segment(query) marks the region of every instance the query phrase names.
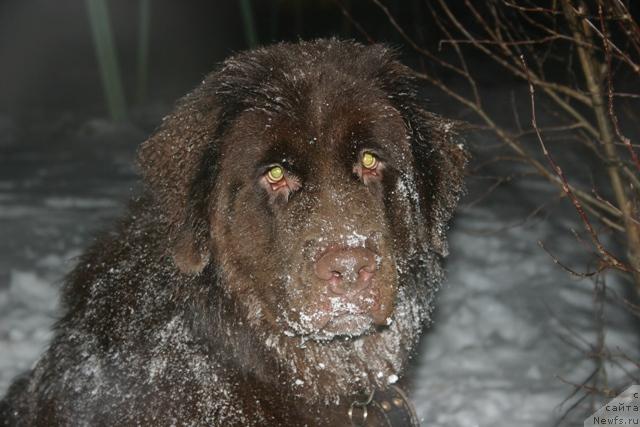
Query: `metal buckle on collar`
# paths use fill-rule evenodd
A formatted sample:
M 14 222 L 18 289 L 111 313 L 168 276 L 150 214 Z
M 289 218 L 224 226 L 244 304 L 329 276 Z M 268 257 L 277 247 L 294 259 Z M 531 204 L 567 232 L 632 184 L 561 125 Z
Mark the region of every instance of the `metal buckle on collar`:
M 374 390 L 365 401 L 354 401 L 350 406 L 348 413 L 350 422 L 353 427 L 364 427 L 369 414 L 369 409 L 376 411 L 387 427 L 419 427 L 418 419 L 413 406 L 404 392 L 398 386 L 393 385 L 383 390 Z M 356 420 L 354 413 L 354 408 L 361 408 L 360 420 Z
M 369 394 L 368 398 L 364 401 L 357 401 L 352 402 L 349 408 L 348 413 L 349 418 L 350 422 L 353 427 L 364 427 L 368 416 L 368 412 L 367 407 L 373 399 L 374 394 L 375 390 Z M 362 408 L 362 413 L 361 417 L 362 419 L 361 423 L 357 424 L 354 420 L 353 415 L 353 411 L 355 407 Z

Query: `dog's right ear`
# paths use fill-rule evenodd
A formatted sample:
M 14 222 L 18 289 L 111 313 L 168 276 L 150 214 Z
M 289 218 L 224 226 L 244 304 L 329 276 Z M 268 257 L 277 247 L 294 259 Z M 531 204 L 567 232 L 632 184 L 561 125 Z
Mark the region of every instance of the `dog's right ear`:
M 192 274 L 200 273 L 209 262 L 210 254 L 208 208 L 210 192 L 214 181 L 218 133 L 219 108 L 215 100 L 212 80 L 216 76 L 211 76 L 195 90 L 182 99 L 173 113 L 164 118 L 162 125 L 148 140 L 143 143 L 138 152 L 138 164 L 145 181 L 161 211 L 166 229 L 171 254 L 177 266 L 182 272 Z

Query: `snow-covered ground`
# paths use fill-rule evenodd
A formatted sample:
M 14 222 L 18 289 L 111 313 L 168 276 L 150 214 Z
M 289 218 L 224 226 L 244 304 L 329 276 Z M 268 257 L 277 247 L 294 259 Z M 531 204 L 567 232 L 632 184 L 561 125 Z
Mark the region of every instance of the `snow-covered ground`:
M 571 235 L 570 228 L 581 228 L 567 202 L 550 203 L 539 215 L 526 219 L 531 212 L 546 201 L 556 199 L 558 193 L 534 178 L 517 179 L 503 185 L 479 203 L 472 203 L 487 190 L 488 181 L 471 176 L 468 194 L 459 210 L 451 235 L 447 282 L 439 295 L 435 321 L 425 336 L 409 374 L 412 379 L 411 395 L 424 426 L 551 426 L 576 402 L 576 396 L 563 403 L 574 390 L 567 382 L 581 383 L 595 368 L 587 353 L 596 336 L 592 282 L 570 278 L 537 244 L 539 239 L 562 260 L 578 269 L 587 267 L 590 257 Z M 132 125 L 114 125 L 100 119 L 79 123 L 71 116 L 52 120 L 43 118 L 18 123 L 0 115 L 0 396 L 5 392 L 13 376 L 30 367 L 45 348 L 56 316 L 58 290 L 65 273 L 73 267 L 75 258 L 89 244 L 93 235 L 121 213 L 138 180 L 133 167 L 135 147 L 148 133 Z M 639 361 L 637 323 L 617 308 L 607 306 L 607 343 L 613 351 L 624 351 L 633 359 Z M 586 398 L 559 425 L 581 425 L 590 402 Z M 623 385 L 616 382 L 621 369 L 615 368 L 609 378 L 612 385 Z M 488 168 L 482 174 L 497 175 L 501 171 Z
M 480 204 L 460 209 L 451 236 L 451 255 L 448 261 L 448 280 L 440 295 L 434 325 L 425 337 L 416 363 L 414 399 L 425 426 L 553 426 L 576 401 L 575 397 L 562 405 L 574 389 L 561 380 L 580 384 L 593 372 L 594 364 L 587 356 L 591 343 L 595 343 L 595 323 L 592 282 L 585 280 L 577 281 L 552 262 L 551 257 L 538 246 L 539 239 L 561 260 L 578 269 L 586 268 L 589 258 L 583 247 L 574 240 L 569 230 L 580 226 L 568 221 L 577 217 L 569 205 L 558 205 L 547 210 L 548 216 L 525 220 L 526 216 L 544 202 L 557 196 L 546 186 L 532 180 L 524 180 L 502 187 Z M 614 349 L 618 346 L 637 356 L 637 326 L 633 327 L 632 318 L 611 305 L 605 315 L 609 326 L 607 342 Z M 592 403 L 588 398 L 558 424 L 581 425 Z M 612 370 L 612 385 L 620 375 L 620 370 Z M 473 190 L 465 200 L 474 200 Z

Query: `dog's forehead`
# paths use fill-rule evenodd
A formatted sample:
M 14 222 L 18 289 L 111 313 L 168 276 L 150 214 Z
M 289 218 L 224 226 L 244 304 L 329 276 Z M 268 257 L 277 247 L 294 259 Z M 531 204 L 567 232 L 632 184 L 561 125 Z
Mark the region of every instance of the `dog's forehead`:
M 368 148 L 379 148 L 387 157 L 405 159 L 410 151 L 408 136 L 410 131 L 401 113 L 391 101 L 393 88 L 386 86 L 376 77 L 351 70 L 347 66 L 321 60 L 312 67 L 304 62 L 271 68 L 259 81 L 251 80 L 249 89 L 242 88 L 233 97 L 240 98 L 238 115 L 232 121 L 229 142 L 226 149 L 236 154 L 234 158 L 244 157 L 246 166 L 250 166 L 249 162 L 276 163 L 285 160 L 303 162 L 308 159 L 330 159 L 352 161 L 360 150 Z M 305 170 L 313 165 L 304 165 Z
M 409 132 L 401 114 L 393 105 L 384 99 L 371 96 L 338 98 L 319 93 L 304 100 L 297 99 L 297 108 L 283 112 L 260 109 L 251 109 L 241 114 L 235 125 L 235 140 L 249 140 L 249 144 L 231 144 L 231 150 L 251 150 L 254 158 L 265 158 L 273 162 L 284 160 L 307 159 L 312 156 L 323 156 L 343 158 L 352 158 L 360 149 L 372 148 L 384 151 L 388 157 L 404 157 L 410 150 L 408 139 Z

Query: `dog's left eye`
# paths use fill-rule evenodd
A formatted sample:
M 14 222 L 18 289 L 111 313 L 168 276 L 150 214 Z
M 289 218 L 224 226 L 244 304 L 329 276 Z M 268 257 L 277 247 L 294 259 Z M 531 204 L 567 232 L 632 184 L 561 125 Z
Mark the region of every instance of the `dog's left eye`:
M 353 172 L 366 184 L 370 184 L 381 180 L 383 170 L 385 165 L 379 158 L 377 155 L 369 151 L 363 151 L 359 156 L 358 162 L 353 166 Z
M 369 152 L 364 152 L 362 156 L 361 162 L 362 166 L 366 168 L 367 169 L 375 169 L 378 163 L 378 161 L 377 157 L 373 154 Z

